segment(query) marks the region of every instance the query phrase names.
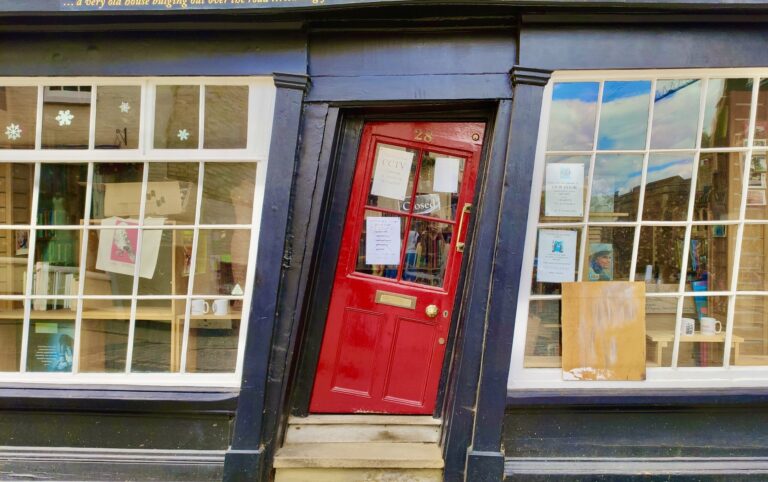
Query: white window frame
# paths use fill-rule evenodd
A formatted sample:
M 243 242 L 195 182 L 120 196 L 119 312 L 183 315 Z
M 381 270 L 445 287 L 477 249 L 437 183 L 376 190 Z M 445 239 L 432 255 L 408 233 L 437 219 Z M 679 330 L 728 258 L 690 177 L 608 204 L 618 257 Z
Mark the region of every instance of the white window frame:
M 531 276 L 534 262 L 546 155 L 591 155 L 590 169 L 593 165 L 596 153 L 603 85 L 604 81 L 623 80 L 651 80 L 651 85 L 645 149 L 614 151 L 600 149 L 600 153 L 622 153 L 643 155 L 643 174 L 640 187 L 644 193 L 649 153 L 695 152 L 692 169 L 691 192 L 695 191 L 700 153 L 717 152 L 743 152 L 746 159 L 743 176 L 748 176 L 753 151 L 768 153 L 766 146 L 754 148 L 753 141 L 756 118 L 759 80 L 768 78 L 768 68 L 735 68 L 729 69 L 612 70 L 582 71 L 560 71 L 554 72 L 543 93 L 524 252 L 522 264 L 512 351 L 507 390 L 553 389 L 591 390 L 602 388 L 650 389 L 760 387 L 768 386 L 768 366 L 730 366 L 731 343 L 733 334 L 735 296 L 768 296 L 768 292 L 737 291 L 742 238 L 744 229 L 748 182 L 743 182 L 742 201 L 738 220 L 692 221 L 694 194 L 690 194 L 687 221 L 588 222 L 587 215 L 579 222 L 545 223 L 547 228 L 576 227 L 581 229 L 580 255 L 577 264 L 581 281 L 588 226 L 635 226 L 632 266 L 629 273 L 634 273 L 640 234 L 639 225 L 684 226 L 686 232 L 683 251 L 683 273 L 688 265 L 691 226 L 698 224 L 716 224 L 737 226 L 736 245 L 730 281 L 730 289 L 726 291 L 697 292 L 695 296 L 728 296 L 728 314 L 722 367 L 648 367 L 646 381 L 628 382 L 606 381 L 563 381 L 561 368 L 524 368 L 524 361 L 530 300 L 560 299 L 560 295 L 531 295 Z M 724 148 L 700 148 L 705 96 L 703 88 L 700 100 L 696 147 L 689 149 L 650 149 L 650 141 L 656 80 L 687 79 L 702 79 L 705 87 L 710 79 L 739 78 L 752 78 L 753 84 L 747 146 Z M 585 151 L 547 151 L 547 140 L 554 82 L 600 82 L 596 108 L 595 127 L 592 149 Z M 677 360 L 679 345 L 680 319 L 683 307 L 682 291 L 686 280 L 682 278 L 679 291 L 668 293 L 651 293 L 651 297 L 678 297 L 673 361 Z M 748 224 L 768 224 L 768 220 L 750 220 Z M 644 197 L 642 194 L 637 213 L 642 213 Z M 584 202 L 589 202 L 589 191 Z
M 184 373 L 191 303 L 187 302 L 182 345 L 181 373 L 77 373 L 83 299 L 131 299 L 126 369 L 130 368 L 137 300 L 147 299 L 178 299 L 211 298 L 192 294 L 192 282 L 186 295 L 137 295 L 139 263 L 135 265 L 133 295 L 113 296 L 83 295 L 84 285 L 81 281 L 77 296 L 55 296 L 62 299 L 70 298 L 78 302 L 75 323 L 74 367 L 72 372 L 24 372 L 26 366 L 32 299 L 52 297 L 32 295 L 32 276 L 27 276 L 26 295 L 0 295 L 0 300 L 25 300 L 21 355 L 21 372 L 0 372 L 0 383 L 51 384 L 69 385 L 74 384 L 234 388 L 239 387 L 241 382 L 257 252 L 273 120 L 276 89 L 272 77 L 240 77 L 18 77 L 0 78 L 0 85 L 7 87 L 38 87 L 35 149 L 0 149 L 0 162 L 35 164 L 35 174 L 30 224 L 0 226 L 4 230 L 32 230 L 36 228 L 40 167 L 42 163 L 89 164 L 85 204 L 85 220 L 89 220 L 94 162 L 143 162 L 141 199 L 145 199 L 150 162 L 200 162 L 200 175 L 206 164 L 221 162 L 256 162 L 256 174 L 251 224 L 225 225 L 200 224 L 203 178 L 199 176 L 194 225 L 163 226 L 163 229 L 222 229 L 233 228 L 250 230 L 251 235 L 238 343 L 235 372 L 226 373 Z M 92 85 L 88 149 L 42 149 L 43 99 L 47 86 Z M 189 149 L 154 149 L 154 107 L 156 87 L 163 85 L 200 85 L 198 147 Z M 96 99 L 98 88 L 103 86 L 141 86 L 141 107 L 138 149 L 95 149 Z M 243 149 L 204 149 L 205 87 L 222 85 L 249 86 L 247 144 Z M 196 265 L 198 230 L 194 230 L 189 277 L 193 278 Z M 27 273 L 31 272 L 34 262 L 35 236 L 30 234 Z M 53 229 L 99 230 L 100 226 L 57 226 Z M 144 204 L 142 201 L 137 228 L 144 227 Z M 136 258 L 140 256 L 142 230 L 139 229 Z M 80 260 L 86 255 L 87 243 L 81 243 Z M 85 268 L 84 263 L 80 263 L 81 279 Z M 217 294 L 215 298 L 228 298 Z

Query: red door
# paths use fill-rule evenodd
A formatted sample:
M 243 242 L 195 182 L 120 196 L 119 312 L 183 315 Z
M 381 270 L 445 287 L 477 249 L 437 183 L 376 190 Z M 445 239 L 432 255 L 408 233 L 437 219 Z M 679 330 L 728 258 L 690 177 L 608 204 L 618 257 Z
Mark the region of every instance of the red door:
M 433 412 L 450 324 L 482 144 L 484 124 L 450 122 L 428 123 L 381 122 L 367 124 L 363 132 L 315 381 L 310 408 L 315 413 L 341 413 L 366 412 L 412 414 L 429 414 Z

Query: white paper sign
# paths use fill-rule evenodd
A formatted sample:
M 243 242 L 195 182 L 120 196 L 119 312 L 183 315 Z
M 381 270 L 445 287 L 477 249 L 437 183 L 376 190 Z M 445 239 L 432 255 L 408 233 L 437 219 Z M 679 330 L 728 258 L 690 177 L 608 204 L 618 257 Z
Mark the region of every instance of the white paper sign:
M 549 230 L 539 230 L 539 236 L 537 262 L 537 281 L 558 283 L 565 282 L 573 282 L 575 278 L 577 232 L 573 231 Z
M 386 147 L 380 147 L 378 151 L 371 190 L 371 194 L 377 196 L 381 196 L 402 201 L 406 199 L 409 178 L 414 155 L 413 153 Z
M 435 161 L 434 171 L 433 188 L 433 192 L 457 193 L 459 181 L 459 159 L 455 158 L 442 158 L 438 157 Z
M 123 219 L 116 216 L 102 220 L 102 226 L 113 226 L 117 229 L 107 229 L 99 230 L 99 242 L 97 254 L 96 268 L 103 271 L 133 276 L 135 267 L 138 242 L 138 229 L 135 228 L 137 221 L 130 219 Z M 144 230 L 142 238 L 141 261 L 139 272 L 140 277 L 152 279 L 156 267 L 163 231 L 159 229 Z M 145 226 L 163 226 L 165 218 L 145 218 Z
M 578 217 L 583 216 L 583 192 L 584 170 L 583 164 L 567 163 L 555 163 L 546 166 L 546 177 L 545 216 L 563 216 Z
M 401 226 L 399 217 L 368 217 L 366 220 L 366 265 L 399 265 L 400 261 L 400 234 Z

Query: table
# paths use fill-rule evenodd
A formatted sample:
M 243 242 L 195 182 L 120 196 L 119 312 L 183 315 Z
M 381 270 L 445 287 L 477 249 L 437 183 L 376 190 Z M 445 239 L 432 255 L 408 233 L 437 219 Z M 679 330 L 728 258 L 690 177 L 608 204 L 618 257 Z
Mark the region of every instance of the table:
M 669 344 L 674 342 L 674 331 L 670 330 L 646 330 L 646 339 L 656 345 L 654 362 L 660 367 L 662 363 L 662 352 Z M 681 335 L 680 342 L 683 343 L 700 342 L 725 343 L 725 333 L 723 332 L 711 335 L 706 335 L 698 332 L 691 335 Z M 731 343 L 734 350 L 734 364 L 739 365 L 739 346 L 745 339 L 736 335 L 732 335 Z

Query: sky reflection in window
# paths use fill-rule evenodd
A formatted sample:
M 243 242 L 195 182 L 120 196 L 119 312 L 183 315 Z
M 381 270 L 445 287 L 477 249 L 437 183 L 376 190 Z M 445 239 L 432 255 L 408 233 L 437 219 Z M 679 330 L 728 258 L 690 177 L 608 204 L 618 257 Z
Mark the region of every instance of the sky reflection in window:
M 614 81 L 605 82 L 604 86 L 598 142 L 598 150 L 611 150 L 644 149 L 646 140 L 650 87 L 651 81 Z

